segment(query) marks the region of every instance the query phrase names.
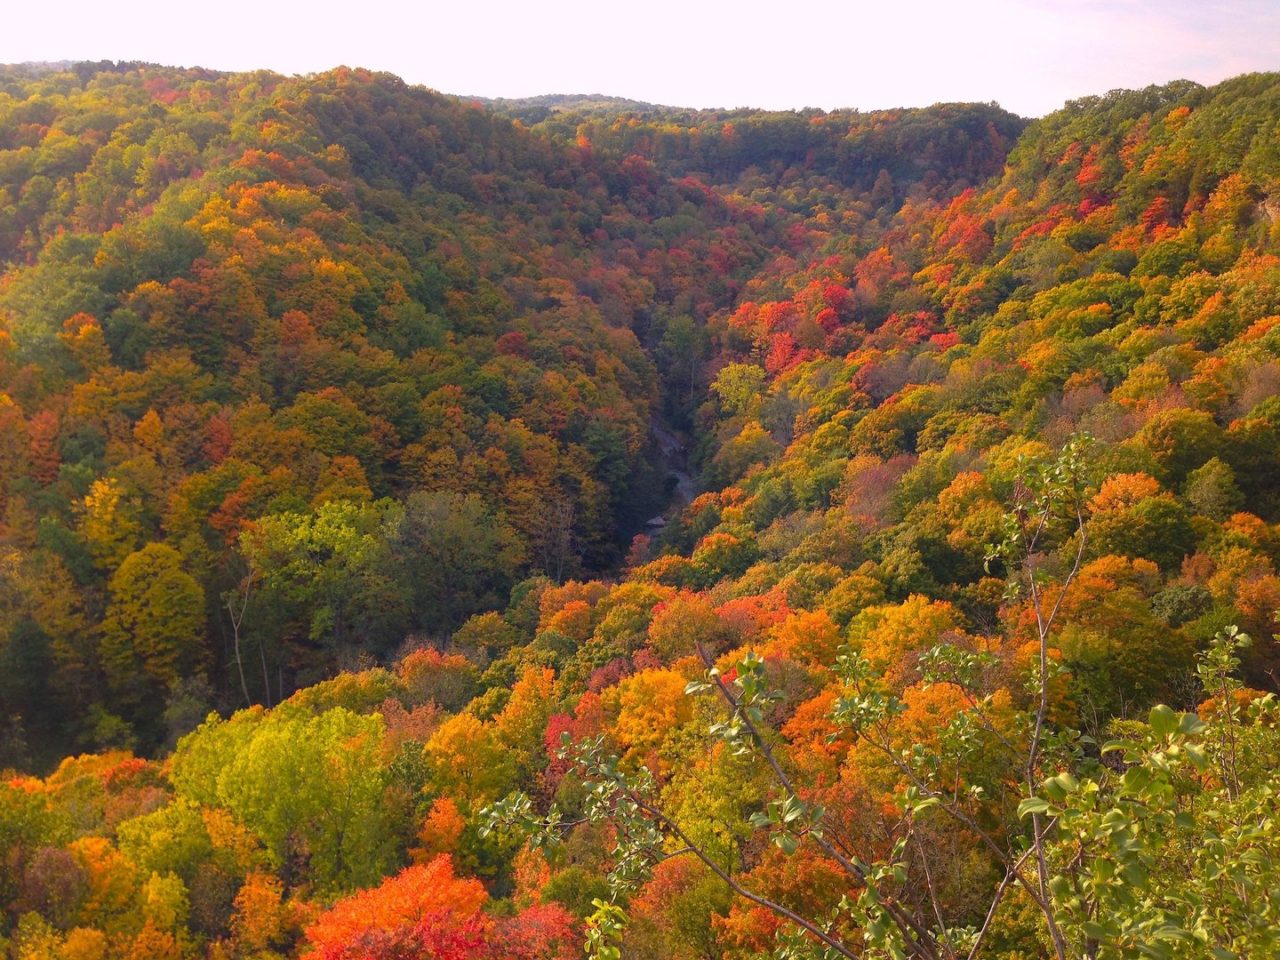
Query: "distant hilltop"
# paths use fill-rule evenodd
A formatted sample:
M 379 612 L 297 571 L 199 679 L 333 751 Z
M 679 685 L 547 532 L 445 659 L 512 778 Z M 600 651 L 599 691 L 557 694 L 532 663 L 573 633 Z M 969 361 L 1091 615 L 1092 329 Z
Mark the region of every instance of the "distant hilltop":
M 648 114 L 679 111 L 686 108 L 651 103 L 625 98 L 594 93 L 590 94 L 550 94 L 521 98 L 459 97 L 465 101 L 481 103 L 495 112 L 528 123 L 537 123 L 556 113 L 609 113 L 624 112 Z

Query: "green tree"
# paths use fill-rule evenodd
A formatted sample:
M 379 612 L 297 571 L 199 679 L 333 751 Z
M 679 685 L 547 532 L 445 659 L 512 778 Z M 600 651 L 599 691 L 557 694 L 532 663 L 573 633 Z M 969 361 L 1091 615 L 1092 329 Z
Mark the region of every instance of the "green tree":
M 340 707 L 312 717 L 283 706 L 266 715 L 259 710 L 240 712 L 227 722 L 213 716 L 180 742 L 172 760 L 172 779 L 179 795 L 201 804 L 223 807 L 260 839 L 277 868 L 289 862 L 304 863 L 305 874 L 324 890 L 343 890 L 376 882 L 391 866 L 393 829 L 382 801 L 390 777 L 383 758 L 384 723 L 379 715 L 360 716 Z
M 336 499 L 322 504 L 312 514 L 288 513 L 265 517 L 241 536 L 241 548 L 260 584 L 258 606 L 282 607 L 300 622 L 306 638 L 334 649 L 348 648 L 359 641 L 384 650 L 404 636 L 408 610 L 406 579 L 409 572 L 396 564 L 389 545 L 400 514 L 387 503 L 363 504 Z
M 100 659 L 112 694 L 134 711 L 148 715 L 158 712 L 169 686 L 206 665 L 207 653 L 202 643 L 206 614 L 204 593 L 198 582 L 183 570 L 179 552 L 164 544 L 152 543 L 126 557 L 108 583 L 109 600 L 99 639 Z
M 1277 702 L 1269 694 L 1242 707 L 1236 652 L 1248 644 L 1248 637 L 1231 628 L 1220 633 L 1200 661 L 1198 673 L 1210 700 L 1199 716 L 1156 705 L 1144 722 L 1116 723 L 1117 738 L 1102 746 L 1104 755 L 1117 754 L 1120 765 L 1087 764 L 1076 776 L 1067 771 L 1043 782 L 1037 795 L 1023 802 L 1021 812 L 1052 818 L 1055 827 L 1049 855 L 1055 874 L 1050 889 L 1074 956 L 1118 958 L 1239 958 L 1274 955 L 1280 947 L 1280 831 L 1276 826 L 1280 805 L 1267 764 L 1255 760 L 1277 748 Z
M 765 389 L 766 375 L 764 369 L 753 364 L 733 363 L 721 369 L 712 383 L 711 388 L 719 398 L 722 406 L 730 414 L 736 416 L 750 414 L 759 409 Z
M 416 627 L 436 634 L 454 631 L 472 614 L 498 605 L 509 591 L 515 571 L 524 558 L 516 532 L 492 511 L 479 496 L 429 492 L 411 494 L 394 523 L 391 549 L 406 575 Z
M 1215 456 L 1188 475 L 1185 487 L 1186 499 L 1197 512 L 1219 522 L 1226 520 L 1235 512 L 1243 508 L 1245 499 L 1236 483 L 1234 470 Z

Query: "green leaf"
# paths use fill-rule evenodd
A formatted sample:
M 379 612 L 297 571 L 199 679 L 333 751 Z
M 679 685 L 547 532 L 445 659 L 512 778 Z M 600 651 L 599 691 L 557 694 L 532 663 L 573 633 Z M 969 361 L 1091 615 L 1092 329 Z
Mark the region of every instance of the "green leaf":
M 1122 872 L 1126 882 L 1133 888 L 1146 888 L 1149 878 L 1149 871 L 1139 862 L 1131 862 L 1124 867 Z
M 1085 920 L 1081 926 L 1086 935 L 1091 938 L 1105 943 L 1110 941 L 1112 937 L 1112 932 L 1106 927 L 1096 922 Z
M 1193 712 L 1183 713 L 1180 719 L 1178 728 L 1180 733 L 1189 736 L 1199 735 L 1207 729 L 1207 724 L 1198 716 Z
M 1049 802 L 1039 797 L 1030 797 L 1021 801 L 1018 808 L 1018 818 L 1024 818 L 1029 815 L 1047 813 L 1051 808 Z
M 1044 781 L 1043 790 L 1052 802 L 1061 803 L 1066 799 L 1067 795 L 1078 789 L 1080 783 L 1069 773 L 1064 773 Z
M 1122 786 L 1125 792 L 1130 795 L 1135 795 L 1146 789 L 1152 781 L 1152 775 L 1148 770 L 1142 767 L 1132 767 L 1124 772 L 1122 779 Z
M 914 804 L 911 809 L 913 814 L 917 814 L 929 808 L 938 806 L 942 803 L 938 797 L 930 797 Z
M 1167 705 L 1159 704 L 1152 708 L 1149 714 L 1149 723 L 1154 733 L 1160 737 L 1167 737 L 1178 731 L 1180 720 L 1179 715 Z

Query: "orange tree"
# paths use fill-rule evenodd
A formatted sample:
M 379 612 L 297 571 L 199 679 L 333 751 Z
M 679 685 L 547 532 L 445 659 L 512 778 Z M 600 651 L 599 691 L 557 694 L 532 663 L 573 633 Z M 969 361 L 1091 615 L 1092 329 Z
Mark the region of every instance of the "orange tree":
M 732 670 L 718 670 L 704 649 L 705 674 L 686 685 L 708 719 L 707 735 L 768 772 L 768 782 L 747 822 L 786 859 L 805 858 L 839 879 L 834 905 L 790 901 L 783 886 L 770 881 L 758 850 L 753 863 L 730 864 L 689 832 L 665 801 L 658 774 L 621 760 L 606 737 L 565 738 L 564 752 L 583 782 L 584 798 L 570 817 L 555 808 L 540 813 L 526 794 L 515 794 L 488 809 L 488 829 L 532 828 L 538 843 L 556 843 L 582 822 L 608 822 L 612 827 L 611 901 L 600 900 L 590 924 L 589 953 L 615 958 L 627 919 L 624 904 L 657 862 L 676 856 L 694 856 L 740 900 L 777 917 L 777 957 L 881 957 L 952 960 L 982 955 L 1001 906 L 1013 891 L 1042 917 L 1036 931 L 1060 960 L 1072 955 L 1058 919 L 1048 850 L 1055 822 L 1033 806 L 1018 810 L 1048 772 L 1077 764 L 1084 748 L 1077 734 L 1053 722 L 1056 660 L 1051 638 L 1066 595 L 1085 556 L 1085 442 L 1073 440 L 1056 460 L 1024 470 L 1002 544 L 990 552 L 1010 572 L 1010 597 L 1023 596 L 1033 612 L 1036 640 L 1024 689 L 1006 688 L 1017 658 L 940 627 L 934 643 L 919 656 L 919 681 L 904 690 L 895 663 L 880 663 L 847 646 L 833 665 L 837 681 L 831 716 L 835 736 L 851 741 L 850 757 L 870 770 L 862 783 L 880 798 L 877 824 L 850 829 L 851 811 L 827 805 L 801 776 L 793 747 L 773 725 L 774 692 L 766 659 L 748 650 Z M 963 883 L 963 869 L 990 882 L 980 906 L 958 914 L 939 891 Z M 1064 544 L 1072 561 L 1053 590 L 1041 558 L 1046 550 Z M 942 848 L 960 851 L 945 863 L 936 853 Z

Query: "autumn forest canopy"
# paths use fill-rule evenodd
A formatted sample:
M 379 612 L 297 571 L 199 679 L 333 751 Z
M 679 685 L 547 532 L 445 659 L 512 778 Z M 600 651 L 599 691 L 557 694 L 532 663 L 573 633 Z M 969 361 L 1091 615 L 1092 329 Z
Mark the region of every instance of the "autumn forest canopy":
M 109 62 L 0 68 L 0 954 L 11 960 L 569 960 L 697 960 L 1253 958 L 1280 954 L 1280 572 L 1280 73 L 1087 96 L 1031 123 L 986 103 L 866 112 L 693 111 L 593 96 L 473 102 L 358 69 L 292 78 Z

